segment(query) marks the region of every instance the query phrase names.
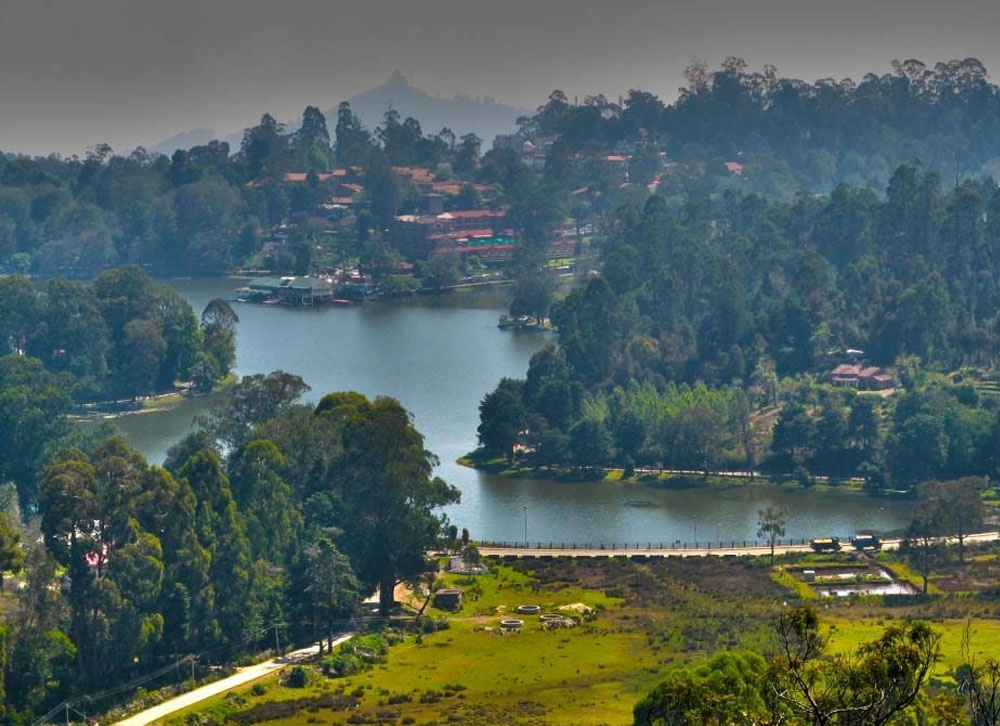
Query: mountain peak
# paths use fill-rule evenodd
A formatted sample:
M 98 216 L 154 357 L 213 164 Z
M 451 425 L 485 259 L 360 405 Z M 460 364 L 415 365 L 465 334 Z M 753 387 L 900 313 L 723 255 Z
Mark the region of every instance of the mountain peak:
M 408 80 L 399 70 L 395 70 L 384 85 L 384 88 L 399 89 L 409 89 L 411 86 Z

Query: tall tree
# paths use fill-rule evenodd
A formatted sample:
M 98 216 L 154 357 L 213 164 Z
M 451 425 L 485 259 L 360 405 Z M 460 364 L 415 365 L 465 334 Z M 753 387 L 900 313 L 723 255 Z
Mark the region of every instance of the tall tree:
M 770 506 L 765 509 L 758 511 L 758 527 L 757 536 L 764 539 L 768 542 L 770 549 L 771 566 L 774 566 L 775 548 L 776 541 L 780 538 L 784 536 L 786 520 L 784 518 L 784 511 Z
M 373 402 L 353 407 L 343 424 L 344 464 L 336 475 L 343 502 L 341 548 L 348 555 L 361 582 L 369 587 L 379 586 L 379 614 L 389 615 L 394 602 L 394 588 L 400 579 L 416 577 L 426 569 L 425 554 L 438 538 L 442 528 L 442 519 L 435 510 L 459 499 L 458 491 L 431 474 L 437 459 L 423 448 L 423 438 L 413 425 L 410 416 L 395 399 L 379 397 Z M 338 416 L 337 408 L 331 408 L 318 415 Z
M 958 541 L 960 562 L 964 564 L 964 547 L 966 537 L 982 526 L 984 518 L 984 508 L 980 492 L 985 486 L 985 480 L 978 477 L 966 477 L 958 480 L 939 482 L 927 482 L 918 487 L 918 507 L 926 507 L 927 511 L 922 515 L 934 520 L 943 535 L 955 536 Z
M 228 374 L 235 362 L 236 354 L 236 327 L 239 322 L 239 318 L 228 302 L 220 298 L 215 298 L 207 304 L 201 316 L 201 328 L 203 332 L 205 352 L 213 356 L 222 375 Z
M 301 125 L 294 135 L 292 143 L 304 158 L 300 159 L 305 163 L 307 170 L 326 171 L 330 165 L 330 138 L 324 114 L 317 108 L 313 106 L 307 106 L 303 112 Z
M 16 485 L 20 505 L 30 512 L 37 504 L 40 472 L 46 447 L 69 430 L 65 415 L 70 409 L 70 399 L 67 394 L 68 382 L 45 370 L 40 361 L 25 356 L 9 355 L 0 358 L 0 481 L 13 481 Z
M 245 377 L 227 390 L 223 396 L 214 402 L 208 414 L 198 420 L 200 425 L 215 436 L 224 446 L 237 447 L 250 440 L 255 426 L 261 425 L 290 410 L 310 388 L 299 376 L 281 371 L 275 371 L 268 374 L 255 374 Z
M 495 390 L 487 395 L 480 404 L 480 424 L 478 428 L 479 445 L 488 453 L 494 455 L 503 455 L 509 464 L 513 462 L 516 442 L 521 431 L 527 423 L 527 412 L 523 404 L 521 396 L 522 382 L 509 379 L 502 379 Z
M 304 549 L 308 571 L 308 589 L 312 600 L 314 615 L 314 638 L 319 639 L 321 652 L 324 633 L 327 639 L 327 647 L 332 651 L 334 636 L 338 629 L 336 623 L 356 614 L 363 598 L 362 586 L 355 576 L 348 559 L 327 536 L 321 536 Z

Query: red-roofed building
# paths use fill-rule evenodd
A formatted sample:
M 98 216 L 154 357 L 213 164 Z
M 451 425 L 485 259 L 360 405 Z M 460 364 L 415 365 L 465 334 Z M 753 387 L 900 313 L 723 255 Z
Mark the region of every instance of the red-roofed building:
M 359 167 L 337 168 L 328 172 L 317 172 L 316 175 L 319 182 L 325 185 L 331 185 L 343 181 L 360 181 L 361 171 Z M 310 172 L 285 172 L 281 178 L 281 182 L 292 184 L 306 183 Z M 262 187 L 270 180 L 264 178 L 246 183 L 248 187 Z
M 884 390 L 892 388 L 894 383 L 893 376 L 880 367 L 874 366 L 864 363 L 854 364 L 844 363 L 835 367 L 828 375 L 830 381 L 834 386 L 854 388 L 860 390 Z
M 490 238 L 502 233 L 511 234 L 505 227 L 505 212 L 484 209 L 446 212 L 438 215 L 405 215 L 397 217 L 394 233 L 396 243 L 409 247 L 414 254 L 427 254 L 442 244 L 475 236 Z
M 321 183 L 325 183 L 331 180 L 346 179 L 348 175 L 347 169 L 336 169 L 329 172 L 317 172 L 316 176 Z M 284 181 L 288 183 L 305 183 L 308 179 L 308 172 L 288 172 L 284 174 Z
M 392 169 L 398 176 L 411 181 L 423 190 L 430 192 L 434 180 L 434 173 L 427 169 L 413 166 L 396 166 Z

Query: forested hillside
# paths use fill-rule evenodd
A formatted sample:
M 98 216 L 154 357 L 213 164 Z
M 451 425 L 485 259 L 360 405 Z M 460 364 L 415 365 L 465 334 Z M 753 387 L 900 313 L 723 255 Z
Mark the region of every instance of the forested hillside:
M 677 188 L 712 190 L 725 185 L 729 174 L 723 162 L 738 162 L 754 190 L 787 196 L 799 190 L 828 191 L 839 181 L 881 189 L 897 165 L 917 158 L 951 180 L 967 175 L 996 174 L 999 154 L 1000 93 L 982 64 L 974 58 L 937 63 L 931 68 L 918 60 L 894 61 L 890 74 L 869 73 L 861 79 L 823 79 L 810 83 L 781 75 L 773 65 L 752 72 L 742 58 L 730 57 L 717 72 L 698 62 L 688 67 L 677 101 L 669 104 L 646 92 L 633 90 L 618 104 L 602 96 L 585 98 L 581 105 L 570 105 L 565 94 L 557 90 L 533 118 L 524 120 L 523 136 L 557 138 L 573 152 L 625 142 L 652 141 L 685 169 Z
M 514 457 L 518 446 L 534 465 L 641 465 L 710 471 L 724 465 L 754 467 L 761 458 L 782 473 L 804 466 L 812 472 L 867 476 L 873 485 L 907 487 L 938 476 L 992 473 L 997 461 L 997 400 L 950 372 L 995 370 L 1000 330 L 1000 194 L 992 181 L 968 182 L 945 192 L 936 174 L 911 163 L 897 168 L 882 199 L 870 190 L 839 185 L 828 198 L 802 194 L 790 203 L 731 192 L 717 199 L 695 194 L 676 212 L 655 195 L 641 208 L 628 204 L 617 210 L 603 248 L 603 270 L 551 309 L 560 344 L 534 356 L 525 381 L 504 381 L 482 402 L 480 440 L 489 453 Z M 892 369 L 885 379 L 906 394 L 887 398 L 830 385 L 833 370 L 850 356 L 862 356 L 873 370 Z
M 481 149 L 493 140 L 421 127 L 421 121 L 389 109 L 378 128 L 365 128 L 348 103 L 340 105 L 332 132 L 319 109 L 307 106 L 298 129 L 289 133 L 270 114 L 245 132 L 238 150 L 218 141 L 162 156 L 139 149 L 123 155 L 100 143 L 83 158 L 27 158 L 10 149 L 0 157 L 0 264 L 6 271 L 82 277 L 121 264 L 140 264 L 159 274 L 219 274 L 247 264 L 302 273 L 349 257 L 375 268 L 388 252 L 404 250 L 392 229 L 396 215 L 426 211 L 425 189 L 418 188 L 412 169 L 393 174 L 389 167 L 421 167 L 437 184 L 451 185 L 447 208 L 471 209 L 483 206 L 510 210 L 509 227 L 520 243 L 537 249 L 571 216 L 575 227 L 602 223 L 618 205 L 657 193 L 677 208 L 689 195 L 737 189 L 789 199 L 799 191 L 828 193 L 841 181 L 881 192 L 897 165 L 917 159 L 949 184 L 996 171 L 1000 150 L 1000 91 L 975 58 L 927 66 L 915 60 L 894 63 L 890 74 L 807 83 L 779 75 L 773 67 L 751 73 L 743 60 L 732 58 L 717 72 L 697 63 L 689 68 L 677 101 L 669 104 L 642 90 L 632 90 L 617 103 L 599 95 L 574 103 L 560 90 L 481 157 Z M 339 191 L 318 176 L 339 169 L 349 189 Z

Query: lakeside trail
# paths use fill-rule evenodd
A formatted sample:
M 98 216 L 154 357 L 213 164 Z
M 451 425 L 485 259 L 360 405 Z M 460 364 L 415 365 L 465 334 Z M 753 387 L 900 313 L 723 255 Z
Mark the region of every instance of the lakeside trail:
M 145 726 L 165 718 L 181 710 L 250 682 L 279 671 L 287 666 L 295 664 L 318 654 L 318 643 L 306 648 L 300 649 L 258 664 L 239 669 L 235 674 L 179 695 L 153 707 L 140 712 L 116 723 L 111 726 Z M 332 645 L 337 646 L 349 640 L 354 634 L 348 633 L 338 637 Z
M 588 558 L 671 556 L 691 557 L 710 556 L 757 556 L 770 554 L 770 548 L 767 544 L 752 546 L 685 548 L 676 547 L 654 548 L 612 548 L 523 547 L 495 547 L 484 545 L 478 548 L 481 556 L 565 558 L 582 557 Z M 796 545 L 779 545 L 774 548 L 775 555 L 806 552 L 811 551 L 811 546 L 807 543 Z M 996 531 L 966 535 L 965 539 L 966 543 L 997 541 L 1000 537 Z M 883 549 L 897 549 L 900 545 L 901 539 L 884 540 Z M 957 543 L 957 537 L 948 538 L 948 543 Z M 845 542 L 844 550 L 852 549 Z

